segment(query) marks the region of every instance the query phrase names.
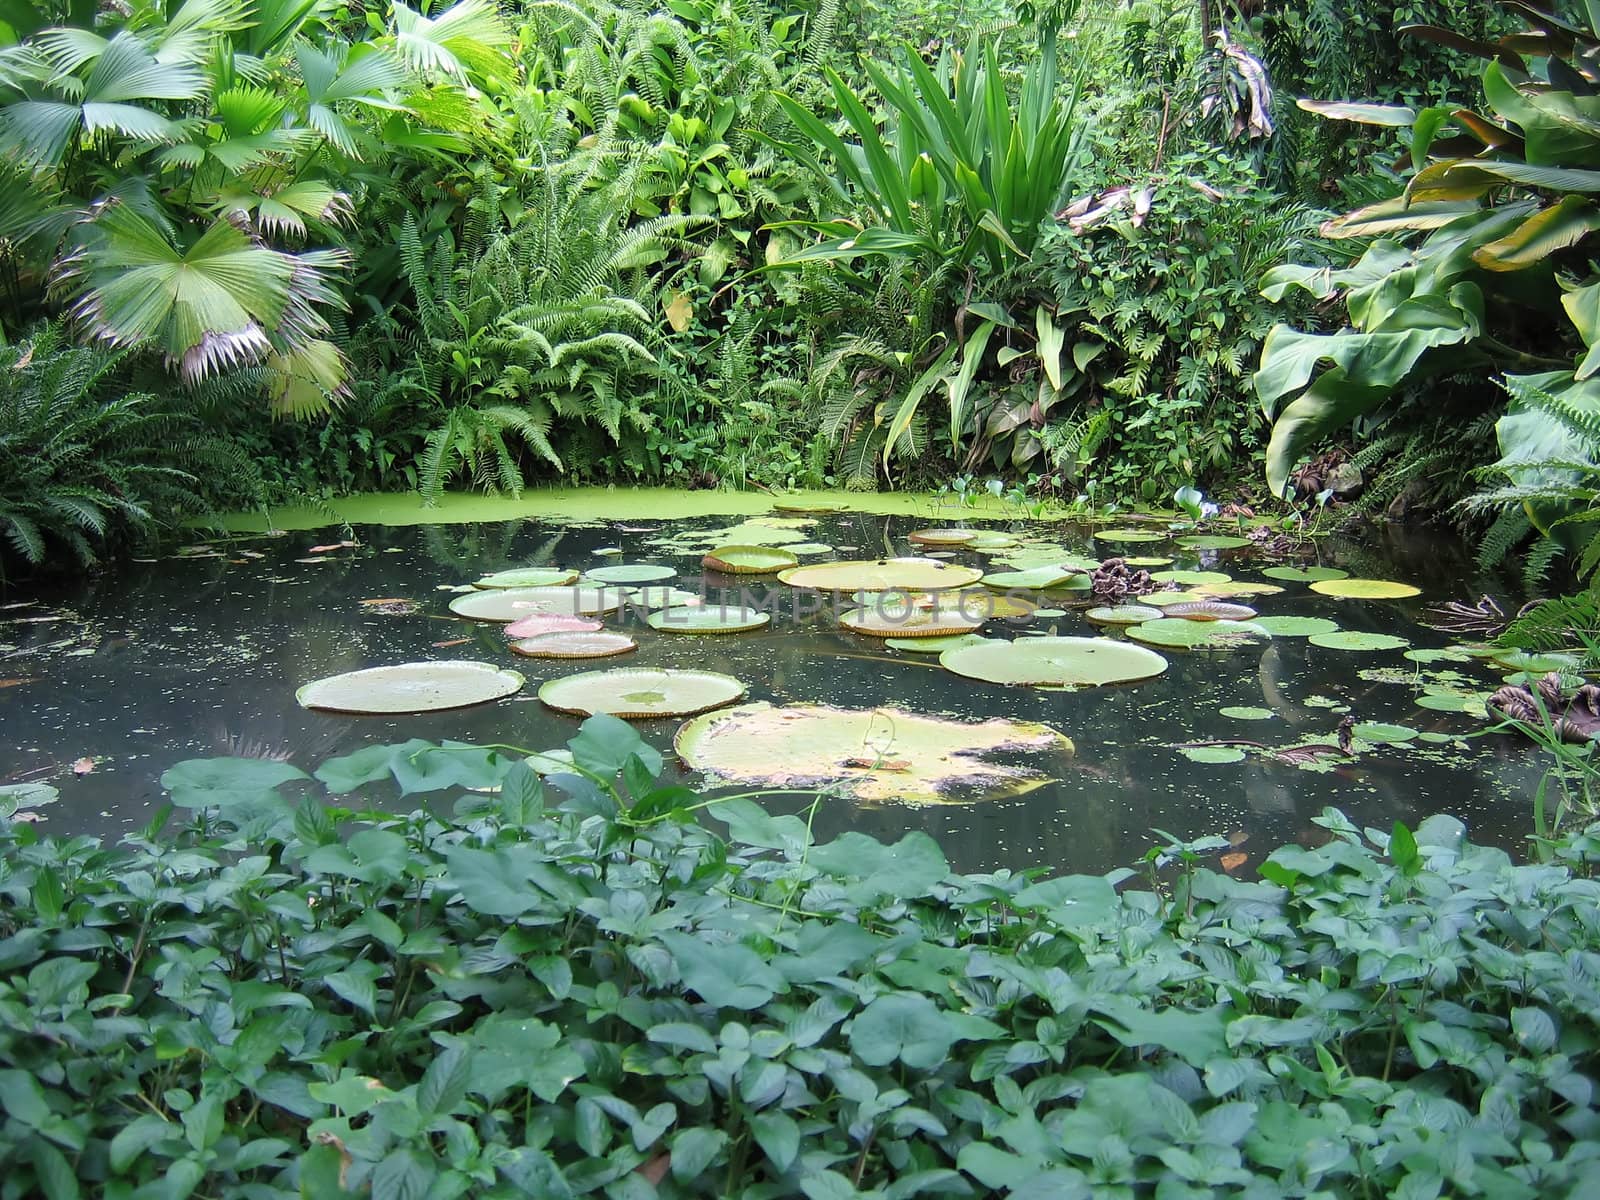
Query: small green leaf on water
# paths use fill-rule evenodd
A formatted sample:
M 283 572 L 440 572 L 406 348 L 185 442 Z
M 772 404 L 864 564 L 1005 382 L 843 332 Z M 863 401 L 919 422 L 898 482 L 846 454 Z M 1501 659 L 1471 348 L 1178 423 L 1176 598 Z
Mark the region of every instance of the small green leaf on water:
M 1263 707 L 1243 706 L 1230 706 L 1219 709 L 1219 715 L 1230 718 L 1244 720 L 1261 720 L 1270 719 L 1275 716 L 1272 710 Z
M 1177 538 L 1177 544 L 1190 549 L 1207 549 L 1216 550 L 1242 548 L 1250 545 L 1249 539 L 1241 536 L 1233 535 L 1192 535 Z
M 1358 723 L 1352 731 L 1355 738 L 1371 743 L 1400 743 L 1416 739 L 1419 732 L 1407 726 L 1375 722 Z
M 1225 764 L 1239 762 L 1245 758 L 1245 753 L 1241 748 L 1234 746 L 1184 746 L 1178 748 L 1185 757 L 1194 762 L 1214 764 Z
M 1418 706 L 1433 711 L 1452 713 L 1462 713 L 1482 717 L 1487 715 L 1483 695 L 1447 691 L 1426 692 L 1416 697 L 1415 702 Z
M 1293 637 L 1308 637 L 1312 635 L 1332 633 L 1339 629 L 1337 623 L 1326 618 L 1286 615 L 1257 617 L 1254 623 L 1265 629 L 1274 636 Z
M 1263 569 L 1262 573 L 1266 578 L 1289 582 L 1313 582 L 1343 579 L 1348 577 L 1348 572 L 1336 568 L 1319 566 L 1299 567 L 1280 565 Z
M 1404 652 L 1403 658 L 1421 664 L 1428 664 L 1440 662 L 1451 662 L 1462 663 L 1474 661 L 1477 656 L 1460 647 L 1414 649 Z
M 1399 649 L 1411 645 L 1408 639 L 1394 635 L 1359 631 L 1342 630 L 1333 632 L 1312 634 L 1308 639 L 1310 644 L 1329 649 L 1349 651 L 1383 651 Z

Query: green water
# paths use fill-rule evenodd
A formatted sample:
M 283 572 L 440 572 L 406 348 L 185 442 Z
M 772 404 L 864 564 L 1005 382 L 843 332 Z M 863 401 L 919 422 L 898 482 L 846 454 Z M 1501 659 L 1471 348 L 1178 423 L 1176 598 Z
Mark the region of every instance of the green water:
M 1241 763 L 1190 762 L 1178 743 L 1246 738 L 1274 747 L 1311 739 L 1332 742 L 1342 715 L 1454 738 L 1482 729 L 1480 719 L 1416 706 L 1423 671 L 1454 670 L 1480 692 L 1497 685 L 1499 671 L 1480 662 L 1418 666 L 1397 650 L 1363 653 L 1325 649 L 1292 637 L 1206 654 L 1170 651 L 1168 672 L 1142 684 L 1069 692 L 995 686 L 955 677 L 929 659 L 838 628 L 828 610 L 807 616 L 787 602 L 763 631 L 710 638 L 655 632 L 633 613 L 615 621 L 640 643 L 627 659 L 575 663 L 515 657 L 498 627 L 453 618 L 448 590 L 496 569 L 654 562 L 678 568 L 677 587 L 701 588 L 700 553 L 650 543 L 686 529 L 717 529 L 739 517 L 679 517 L 655 504 L 602 492 L 583 520 L 581 502 L 563 502 L 559 514 L 450 525 L 356 526 L 355 545 L 310 556 L 310 547 L 344 539 L 339 527 L 270 537 L 239 534 L 66 591 L 12 588 L 0 595 L 0 780 L 41 780 L 61 789 L 61 801 L 40 811 L 48 830 L 116 835 L 143 824 L 162 802 L 159 773 L 178 759 L 238 752 L 284 756 L 304 768 L 362 745 L 414 737 L 557 747 L 579 723 L 545 708 L 533 694 L 543 679 L 613 665 L 708 668 L 743 679 L 751 700 L 905 710 L 971 720 L 998 716 L 1046 723 L 1074 740 L 1075 756 L 1016 757 L 1050 778 L 1026 794 L 929 807 L 827 800 L 816 820 L 821 838 L 851 827 L 889 838 L 914 827 L 937 836 L 959 870 L 1031 866 L 1098 872 L 1134 862 L 1152 843 L 1151 830 L 1231 837 L 1251 864 L 1280 842 L 1320 837 L 1310 820 L 1329 804 L 1375 827 L 1450 811 L 1479 837 L 1517 847 L 1528 833 L 1532 790 L 1543 768 L 1537 753 L 1505 736 L 1369 747 L 1311 771 L 1252 750 Z M 1454 543 L 1388 532 L 1384 546 L 1329 539 L 1310 560 L 1422 587 L 1422 596 L 1400 601 L 1338 601 L 1289 582 L 1281 594 L 1246 600 L 1264 615 L 1326 615 L 1348 630 L 1397 633 L 1419 648 L 1449 646 L 1449 638 L 1417 624 L 1424 604 L 1486 590 Z M 430 658 L 472 658 L 513 666 L 530 678 L 522 694 L 479 708 L 405 718 L 343 717 L 306 712 L 293 699 L 298 685 L 339 671 Z M 856 512 L 819 518 L 798 535 L 835 548 L 801 561 L 918 554 L 905 535 L 920 526 L 957 524 L 1049 538 L 1077 553 L 1106 555 L 1083 529 L 935 508 L 927 500 L 903 501 L 900 515 Z M 1246 581 L 1277 561 L 1251 549 L 1196 552 L 1164 544 L 1136 549 L 1174 555 L 1176 568 L 1219 570 Z M 994 637 L 1099 633 L 1071 608 L 1062 615 L 988 627 Z M 647 739 L 670 751 L 676 720 L 641 722 Z M 416 600 L 417 613 L 386 616 L 362 600 Z M 956 549 L 950 561 L 989 567 L 994 555 Z M 724 511 L 763 512 L 768 502 L 741 496 Z M 1270 710 L 1262 721 L 1219 714 L 1229 706 Z M 785 585 L 751 582 L 752 599 Z

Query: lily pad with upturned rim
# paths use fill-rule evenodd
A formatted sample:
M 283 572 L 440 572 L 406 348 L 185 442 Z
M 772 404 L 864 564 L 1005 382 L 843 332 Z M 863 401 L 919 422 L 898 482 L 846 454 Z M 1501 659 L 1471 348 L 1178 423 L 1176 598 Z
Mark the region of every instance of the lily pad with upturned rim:
M 500 699 L 518 692 L 525 684 L 525 676 L 490 663 L 471 661 L 409 663 L 365 669 L 327 677 L 302 686 L 296 693 L 296 701 L 306 708 L 359 715 L 396 715 L 443 711 L 473 706 Z
M 1198 600 L 1166 605 L 1163 611 L 1165 616 L 1196 621 L 1248 621 L 1258 616 L 1256 610 L 1248 606 L 1215 600 Z
M 1101 540 L 1116 543 L 1151 543 L 1167 540 L 1168 534 L 1152 530 L 1125 528 L 1115 528 L 1095 531 L 1094 537 Z
M 708 671 L 676 669 L 618 668 L 578 674 L 548 681 L 539 688 L 539 699 L 551 709 L 583 717 L 605 712 L 623 719 L 688 716 L 735 703 L 745 695 L 745 686 L 732 676 Z
M 921 545 L 946 546 L 964 546 L 969 544 L 977 537 L 977 531 L 957 528 L 917 529 L 906 536 L 911 543 Z
M 1151 650 L 1106 638 L 1074 637 L 1040 637 L 1009 641 L 993 640 L 945 651 L 940 657 L 941 665 L 959 675 L 998 684 L 1066 687 L 1101 686 L 1149 679 L 1167 670 L 1167 659 Z
M 627 563 L 593 568 L 584 572 L 584 580 L 611 585 L 626 585 L 656 583 L 678 576 L 677 569 L 666 565 L 641 563 Z
M 1084 614 L 1085 618 L 1093 623 L 1103 625 L 1133 625 L 1160 618 L 1163 610 L 1156 607 L 1134 604 L 1090 608 Z
M 485 590 L 567 586 L 576 582 L 579 577 L 579 571 L 558 568 L 533 567 L 509 569 L 491 574 L 475 581 L 473 587 Z
M 1342 599 L 1368 599 L 1372 600 L 1401 599 L 1420 595 L 1420 589 L 1411 585 L 1393 581 L 1353 578 L 1316 580 L 1310 584 L 1311 590 L 1320 594 Z
M 846 610 L 837 620 L 842 628 L 871 637 L 898 638 L 934 637 L 973 632 L 982 626 L 984 619 L 981 615 L 968 615 L 958 609 L 932 610 L 914 608 L 902 613 L 874 608 Z
M 707 553 L 702 560 L 703 567 L 729 574 L 770 574 L 798 564 L 798 559 L 792 551 L 778 548 L 743 545 L 731 545 L 717 548 Z
M 547 613 L 534 613 L 508 624 L 504 630 L 506 637 L 514 639 L 525 639 L 553 633 L 592 633 L 603 629 L 603 622 L 586 618 Z
M 780 501 L 773 502 L 773 512 L 801 515 L 820 515 L 833 514 L 848 511 L 848 507 L 845 503 L 824 501 Z
M 637 643 L 628 635 L 612 631 L 557 631 L 512 641 L 509 646 L 514 652 L 531 657 L 562 659 L 577 659 L 610 657 L 637 650 Z
M 978 568 L 955 565 L 925 558 L 908 557 L 876 560 L 844 560 L 803 565 L 779 571 L 778 579 L 791 586 L 813 590 L 846 592 L 896 590 L 919 591 L 957 588 L 978 581 L 984 573 Z
M 1047 725 L 996 718 L 976 724 L 890 709 L 852 710 L 813 705 L 782 707 L 756 703 L 698 717 L 679 727 L 673 749 L 685 764 L 728 782 L 786 790 L 812 790 L 832 784 L 861 801 L 932 803 L 1021 793 L 1050 781 L 1040 771 L 979 757 L 990 752 L 1053 751 L 1064 755 L 1073 752 L 1072 741 Z
M 770 613 L 742 606 L 708 603 L 694 607 L 670 607 L 653 612 L 646 620 L 650 628 L 663 632 L 682 634 L 719 635 L 744 632 L 760 628 L 770 623 Z
M 449 604 L 450 610 L 459 616 L 490 622 L 511 622 L 536 612 L 573 616 L 590 616 L 612 611 L 620 607 L 625 597 L 621 589 L 614 587 L 595 588 L 571 586 L 517 589 L 500 589 L 476 591 L 459 596 Z

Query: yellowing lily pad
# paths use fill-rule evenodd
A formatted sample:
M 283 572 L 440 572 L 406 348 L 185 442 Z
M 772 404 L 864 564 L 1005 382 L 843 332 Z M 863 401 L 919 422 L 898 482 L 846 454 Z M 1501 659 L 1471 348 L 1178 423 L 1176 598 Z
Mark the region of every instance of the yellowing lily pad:
M 773 573 L 798 564 L 798 559 L 792 551 L 777 548 L 744 545 L 740 546 L 723 546 L 709 552 L 702 558 L 702 565 L 707 568 L 731 574 L 760 574 Z
M 1252 597 L 1281 594 L 1284 590 L 1281 585 L 1252 581 L 1232 580 L 1225 583 L 1204 584 L 1196 585 L 1193 590 L 1198 593 L 1211 598 L 1229 598 Z
M 1192 650 L 1225 650 L 1268 639 L 1270 635 L 1256 623 L 1226 620 L 1194 621 L 1181 618 L 1166 617 L 1127 628 L 1127 636 L 1139 642 L 1169 648 Z
M 651 613 L 646 622 L 651 628 L 664 632 L 690 634 L 730 634 L 752 630 L 767 625 L 771 618 L 770 613 L 741 606 L 709 603 L 695 607 L 667 608 Z
M 1353 651 L 1383 651 L 1401 649 L 1411 645 L 1409 640 L 1395 635 L 1358 631 L 1341 630 L 1333 632 L 1311 634 L 1308 639 L 1310 644 L 1330 649 Z
M 462 617 L 491 622 L 511 622 L 535 612 L 573 616 L 593 615 L 616 610 L 623 603 L 624 593 L 618 588 L 595 588 L 576 586 L 483 590 L 459 596 L 449 604 L 451 611 Z
M 795 587 L 823 591 L 878 591 L 899 589 L 914 591 L 958 588 L 977 581 L 983 575 L 980 569 L 923 558 L 910 557 L 876 560 L 847 560 L 803 565 L 782 570 L 778 576 L 781 581 Z
M 450 662 L 419 662 L 365 669 L 329 677 L 305 685 L 296 692 L 296 701 L 306 708 L 352 714 L 385 715 L 442 711 L 485 703 L 516 693 L 525 683 L 524 675 L 489 663 L 470 661 Z
M 584 716 L 607 713 L 626 719 L 693 715 L 734 703 L 745 696 L 745 685 L 731 676 L 708 671 L 669 669 L 618 668 L 580 674 L 547 681 L 539 690 L 539 700 L 557 711 Z
M 479 589 L 517 589 L 539 587 L 567 586 L 575 583 L 579 576 L 579 571 L 556 568 L 532 567 L 505 570 L 481 578 L 472 585 Z
M 1368 579 L 1346 578 L 1342 579 L 1322 579 L 1310 583 L 1311 590 L 1321 594 L 1343 599 L 1398 599 L 1420 595 L 1420 589 L 1411 585 L 1398 582 Z
M 1017 794 L 1050 781 L 1037 770 L 981 759 L 984 753 L 1029 751 L 1071 754 L 1072 741 L 1042 724 L 998 719 L 973 724 L 891 709 L 851 710 L 820 706 L 775 707 L 758 702 L 699 717 L 682 725 L 675 738 L 675 750 L 685 764 L 729 782 L 781 789 L 811 789 L 834 784 L 860 800 L 926 804 Z
M 657 564 L 619 564 L 588 569 L 584 574 L 585 580 L 605 584 L 639 584 L 656 582 L 675 577 L 678 573 L 674 567 Z
M 1345 579 L 1349 577 L 1348 572 L 1337 568 L 1321 566 L 1300 567 L 1283 565 L 1264 568 L 1261 573 L 1267 578 L 1288 582 L 1313 582 Z
M 1099 686 L 1148 679 L 1167 670 L 1167 660 L 1151 650 L 1106 638 L 1068 637 L 1042 637 L 1005 641 L 992 639 L 947 651 L 940 655 L 941 665 L 957 674 L 991 683 L 1065 687 Z
M 957 528 L 943 528 L 939 529 L 922 529 L 911 532 L 907 539 L 914 544 L 940 546 L 954 546 L 970 544 L 977 536 L 977 531 Z
M 982 615 L 970 616 L 957 609 L 924 609 L 916 608 L 900 611 L 890 608 L 868 607 L 846 611 L 839 616 L 839 624 L 850 631 L 874 637 L 900 638 L 932 637 L 972 632 L 981 626 L 985 619 Z
M 793 514 L 830 514 L 847 511 L 848 506 L 842 502 L 797 500 L 775 501 L 773 507 L 774 512 Z
M 557 631 L 512 641 L 509 646 L 515 652 L 532 657 L 571 659 L 609 657 L 630 652 L 638 648 L 634 639 L 624 634 L 610 631 Z

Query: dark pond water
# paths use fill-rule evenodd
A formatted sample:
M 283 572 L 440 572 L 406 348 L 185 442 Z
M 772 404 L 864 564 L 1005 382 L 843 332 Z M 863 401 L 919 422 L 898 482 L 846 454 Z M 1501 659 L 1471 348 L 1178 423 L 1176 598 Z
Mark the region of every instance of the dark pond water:
M 826 615 L 797 622 L 786 609 L 762 632 L 712 637 L 660 633 L 626 619 L 641 648 L 626 659 L 573 664 L 511 655 L 499 627 L 451 617 L 449 589 L 496 569 L 543 564 L 579 567 L 642 561 L 676 566 L 680 588 L 701 587 L 700 551 L 653 541 L 738 524 L 738 517 L 679 522 L 516 522 L 355 530 L 360 545 L 310 555 L 311 546 L 342 540 L 338 531 L 228 540 L 64 592 L 0 592 L 0 781 L 33 780 L 59 787 L 61 800 L 39 811 L 50 831 L 118 835 L 145 822 L 162 801 L 158 775 L 178 759 L 234 753 L 285 755 L 302 768 L 366 744 L 415 737 L 558 747 L 579 723 L 545 708 L 534 695 L 541 680 L 607 665 L 703 667 L 745 680 L 752 700 L 865 708 L 888 706 L 967 720 L 1001 716 L 1047 723 L 1075 741 L 1076 756 L 1023 759 L 1055 779 L 1023 795 L 923 807 L 827 800 L 816 821 L 821 838 L 852 828 L 893 839 L 909 828 L 933 833 L 960 870 L 1031 866 L 1097 872 L 1132 863 L 1153 843 L 1152 830 L 1231 837 L 1251 864 L 1286 840 L 1321 840 L 1310 820 L 1329 804 L 1375 827 L 1446 811 L 1465 820 L 1475 837 L 1517 847 L 1530 827 L 1530 793 L 1544 767 L 1537 753 L 1503 736 L 1458 740 L 1483 726 L 1477 717 L 1416 706 L 1424 686 L 1488 690 L 1501 670 L 1479 662 L 1415 663 L 1397 649 L 1364 653 L 1321 647 L 1294 636 L 1217 652 L 1168 652 L 1170 670 L 1145 683 L 1067 693 L 995 686 L 952 676 L 931 659 L 838 629 Z M 1451 639 L 1418 624 L 1424 604 L 1489 590 L 1453 544 L 1385 531 L 1386 545 L 1326 540 L 1311 559 L 1365 577 L 1414 582 L 1423 595 L 1399 601 L 1334 600 L 1290 581 L 1281 593 L 1247 600 L 1265 615 L 1331 616 L 1343 629 L 1401 634 L 1416 648 L 1447 647 Z M 521 695 L 474 709 L 396 719 L 322 716 L 296 706 L 297 686 L 340 671 L 427 658 L 472 658 L 512 665 L 530 679 Z M 1313 739 L 1331 742 L 1346 711 L 1361 721 L 1395 723 L 1432 737 L 1369 747 L 1312 771 L 1255 751 L 1238 763 L 1191 762 L 1177 743 L 1247 738 L 1274 748 Z M 818 519 L 791 534 L 835 549 L 803 555 L 801 562 L 918 553 L 905 536 L 929 519 L 849 514 Z M 1194 552 L 1163 543 L 1126 548 L 1253 582 L 1275 561 L 1249 549 Z M 1082 529 L 989 520 L 970 523 L 1090 554 L 1111 552 Z M 1018 626 L 990 625 L 996 636 L 1097 633 L 1077 610 Z M 420 602 L 413 615 L 384 615 L 361 601 L 396 598 Z M 648 740 L 669 751 L 676 721 L 641 722 Z M 952 561 L 995 568 L 1000 552 L 956 551 Z M 1228 707 L 1270 709 L 1268 720 L 1220 715 Z

